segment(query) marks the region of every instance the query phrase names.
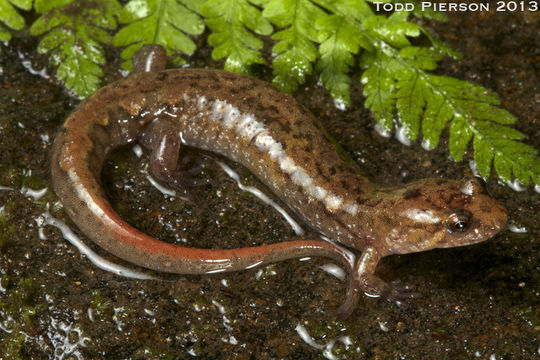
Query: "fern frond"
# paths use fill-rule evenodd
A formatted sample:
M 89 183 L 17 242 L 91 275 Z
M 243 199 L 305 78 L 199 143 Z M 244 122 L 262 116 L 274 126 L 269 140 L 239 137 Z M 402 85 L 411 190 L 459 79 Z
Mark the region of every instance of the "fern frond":
M 204 0 L 131 0 L 124 6 L 119 15 L 119 21 L 127 25 L 114 35 L 113 45 L 124 48 L 121 55 L 125 61 L 122 65 L 123 69 L 131 70 L 131 56 L 145 44 L 158 44 L 164 46 L 168 53 L 180 52 L 184 54 L 192 54 L 196 49 L 196 45 L 188 35 L 198 35 L 204 31 L 204 24 L 198 12 Z M 177 65 L 184 63 L 182 58 L 178 58 Z
M 366 106 L 372 111 L 381 133 L 388 134 L 398 125 L 409 140 L 414 141 L 423 135 L 423 146 L 428 149 L 436 147 L 444 130 L 448 128 L 450 155 L 459 162 L 472 143 L 473 157 L 479 173 L 487 179 L 493 167 L 502 180 L 509 183 L 516 179 L 526 185 L 532 181 L 540 186 L 540 167 L 537 151 L 522 142 L 524 135 L 508 126 L 516 121 L 514 116 L 502 108 L 497 95 L 478 85 L 432 73 L 444 56 L 459 58 L 459 54 L 431 34 L 417 22 L 410 21 L 408 12 L 395 12 L 388 15 L 374 14 L 367 0 L 130 0 L 121 10 L 116 0 L 35 0 L 34 7 L 41 15 L 31 27 L 31 34 L 44 35 L 38 51 L 51 53 L 51 63 L 58 67 L 56 76 L 79 97 L 85 97 L 95 90 L 102 75 L 101 66 L 105 62 L 102 45 L 111 41 L 109 31 L 116 29 L 115 15 L 119 11 L 119 21 L 127 25 L 114 35 L 113 44 L 123 48 L 124 68 L 129 69 L 132 54 L 144 44 L 155 43 L 163 45 L 169 54 L 179 52 L 190 55 L 197 48 L 190 36 L 201 34 L 206 24 L 211 31 L 208 40 L 213 49 L 213 59 L 225 59 L 226 70 L 247 73 L 251 65 L 265 62 L 261 53 L 263 42 L 258 35 L 270 35 L 275 42 L 273 49 L 273 84 L 284 91 L 294 92 L 313 71 L 314 63 L 322 83 L 334 98 L 337 106 L 344 107 L 350 102 L 350 80 L 348 74 L 359 54 Z M 14 8 L 29 9 L 32 0 L 0 0 L 0 40 L 9 39 L 10 34 L 6 27 L 17 29 L 24 27 L 24 21 Z M 418 11 L 417 5 L 412 15 L 442 20 L 444 16 L 432 11 Z M 425 35 L 432 43 L 429 47 L 413 46 L 411 39 Z M 383 0 L 397 3 L 404 0 Z
M 263 17 L 259 9 L 252 5 L 246 0 L 208 0 L 201 8 L 201 12 L 206 18 L 206 24 L 214 33 L 209 36 L 208 40 L 209 44 L 215 47 L 212 53 L 212 57 L 216 60 L 226 58 L 225 65 L 225 70 L 245 73 L 249 73 L 249 66 L 256 63 L 263 63 L 264 61 L 260 53 L 263 46 L 263 42 L 249 31 L 262 35 L 268 35 L 272 33 L 273 29 L 269 21 Z
M 20 30 L 24 28 L 25 24 L 24 18 L 17 12 L 16 7 L 20 9 L 27 10 L 31 8 L 32 4 L 32 0 L 0 0 L 0 41 L 7 41 L 11 39 L 11 33 L 7 28 L 15 30 Z M 2 25 L 3 23 L 5 27 Z
M 393 52 L 389 46 L 375 54 L 364 55 L 362 59 L 365 70 L 362 77 L 366 99 L 366 106 L 370 107 L 380 127 L 389 132 L 396 123 L 403 127 L 405 135 L 412 141 L 417 139 L 421 127 L 424 138 L 424 147 L 430 149 L 437 146 L 442 132 L 450 121 L 450 136 L 449 147 L 451 156 L 457 161 L 461 161 L 472 139 L 474 153 L 473 157 L 479 174 L 485 178 L 489 178 L 493 165 L 501 180 L 510 184 L 514 178 L 527 186 L 530 182 L 537 183 L 540 179 L 540 161 L 535 150 L 531 147 L 519 141 L 524 137 L 522 133 L 505 125 L 513 124 L 516 120 L 512 114 L 500 107 L 500 100 L 496 94 L 478 85 L 448 77 L 433 75 L 427 72 L 435 68 L 442 55 L 442 51 L 434 47 L 429 49 L 409 46 Z
M 358 53 L 363 35 L 357 28 L 342 19 L 336 15 L 329 15 L 320 18 L 316 24 L 320 44 L 319 49 L 320 56 L 315 69 L 320 73 L 321 81 L 329 91 L 338 107 L 343 107 L 350 104 L 350 79 L 348 75 L 349 70 L 354 64 L 354 54 Z
M 313 69 L 312 64 L 318 56 L 318 52 L 314 43 L 317 39 L 317 30 L 314 24 L 325 15 L 324 11 L 309 0 L 270 0 L 265 5 L 263 16 L 269 19 L 277 27 L 281 29 L 271 37 L 278 42 L 273 46 L 273 52 L 277 55 L 273 62 L 274 72 L 273 84 L 284 91 L 293 92 L 297 89 L 299 84 L 304 83 L 307 75 L 311 74 Z
M 93 2 L 91 7 L 87 1 L 76 1 L 62 7 L 53 7 L 49 4 L 37 3 L 38 9 L 48 9 L 33 24 L 30 29 L 30 34 L 39 35 L 45 34 L 38 47 L 39 53 L 51 53 L 50 62 L 57 67 L 56 78 L 61 81 L 80 98 L 86 97 L 95 91 L 98 87 L 100 79 L 103 75 L 101 67 L 105 62 L 105 58 L 102 44 L 110 41 L 110 36 L 104 29 L 116 29 L 116 23 L 115 16 L 120 9 L 120 5 L 114 0 L 104 2 Z

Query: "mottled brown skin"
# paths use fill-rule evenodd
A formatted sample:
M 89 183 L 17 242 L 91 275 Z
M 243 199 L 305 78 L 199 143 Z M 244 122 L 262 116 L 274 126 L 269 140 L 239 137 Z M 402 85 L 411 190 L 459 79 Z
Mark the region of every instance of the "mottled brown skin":
M 144 68 L 154 71 L 136 74 L 101 89 L 84 102 L 69 116 L 53 145 L 51 170 L 54 188 L 70 217 L 87 236 L 111 253 L 135 264 L 159 271 L 187 274 L 201 274 L 225 271 L 237 271 L 272 262 L 307 256 L 323 256 L 342 262 L 351 273 L 347 298 L 339 313 L 345 317 L 353 311 L 360 290 L 372 296 L 397 297 L 399 292 L 373 274 L 381 257 L 395 253 L 401 254 L 438 248 L 467 245 L 485 240 L 496 234 L 506 223 L 506 210 L 495 200 L 489 197 L 475 180 L 461 181 L 438 179 L 424 179 L 399 188 L 384 188 L 370 182 L 349 162 L 343 161 L 318 127 L 312 115 L 292 98 L 259 80 L 221 71 L 191 69 L 159 71 L 145 63 Z M 316 230 L 333 241 L 299 239 L 270 245 L 228 250 L 198 249 L 169 244 L 150 237 L 124 222 L 111 207 L 99 182 L 103 162 L 111 149 L 138 141 L 151 150 L 151 169 L 154 176 L 179 188 L 182 183 L 182 175 L 177 169 L 179 147 L 184 144 L 219 153 L 246 166 L 292 209 Z M 363 252 L 357 261 L 337 243 Z

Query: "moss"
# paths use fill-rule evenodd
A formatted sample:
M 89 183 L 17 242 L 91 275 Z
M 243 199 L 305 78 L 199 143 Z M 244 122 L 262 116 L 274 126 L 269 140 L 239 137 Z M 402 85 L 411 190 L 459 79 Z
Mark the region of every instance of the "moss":
M 95 289 L 91 291 L 91 297 L 92 295 L 90 306 L 93 311 L 93 315 L 94 319 L 98 320 L 110 319 L 114 315 L 114 311 L 112 306 L 110 300 L 102 297 L 101 290 Z
M 0 215 L 0 252 L 4 250 L 5 249 L 8 242 L 14 235 L 15 231 L 15 226 L 12 224 L 8 224 L 5 212 L 1 212 Z
M 16 302 L 17 305 L 29 305 L 33 302 L 34 288 L 34 281 L 30 278 L 22 278 L 19 282 L 13 292 L 13 298 Z
M 33 321 L 39 309 L 34 303 L 35 287 L 32 279 L 28 278 L 20 279 L 16 284 L 12 284 L 12 280 L 10 276 L 4 273 L 1 279 L 3 288 L 6 288 L 6 295 L 5 300 L 0 302 L 0 311 L 1 317 L 5 319 L 4 326 L 12 331 L 0 342 L 0 348 L 3 352 L 3 359 L 19 359 L 28 358 L 24 352 L 24 348 L 23 344 L 26 339 L 25 333 L 31 333 L 33 330 Z
M 0 348 L 3 352 L 2 359 L 9 360 L 15 360 L 27 358 L 25 357 L 23 351 L 23 344 L 26 338 L 26 336 L 22 333 L 17 331 L 13 331 L 13 332 L 3 339 L 0 343 Z
M 19 206 L 19 204 L 10 196 L 2 205 L 4 206 L 4 210 L 3 213 L 6 214 L 6 217 L 17 210 Z M 11 193 L 14 194 L 14 192 Z
M 44 182 L 43 184 L 43 179 L 31 176 L 25 176 L 21 178 L 21 182 L 20 183 L 21 187 L 26 187 L 32 189 L 41 189 L 45 187 Z
M 19 168 L 10 168 L 0 167 L 0 185 L 15 188 L 20 188 L 25 187 L 33 189 L 40 189 L 46 187 L 44 179 L 36 176 L 29 176 L 30 172 L 26 170 Z M 31 145 L 30 143 L 29 147 L 30 149 Z
M 540 330 L 540 307 L 527 306 L 523 307 L 514 308 L 513 310 L 517 317 L 532 326 Z
M 15 168 L 8 168 L 0 167 L 0 185 L 5 186 L 12 186 L 12 187 L 19 183 L 17 180 L 18 180 L 18 175 Z
M 158 349 L 154 349 L 150 347 L 145 345 L 134 352 L 130 357 L 131 358 L 136 360 L 143 359 L 153 359 L 168 360 L 172 360 L 176 358 L 174 354 L 164 351 Z

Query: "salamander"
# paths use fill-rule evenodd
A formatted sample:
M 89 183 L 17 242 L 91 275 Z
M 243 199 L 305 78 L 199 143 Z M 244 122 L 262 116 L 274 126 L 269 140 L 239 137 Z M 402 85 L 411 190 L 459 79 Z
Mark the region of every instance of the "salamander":
M 507 219 L 505 208 L 488 194 L 476 179 L 457 180 L 427 178 L 398 187 L 379 186 L 363 176 L 355 164 L 340 156 L 311 113 L 288 95 L 257 79 L 219 70 L 187 69 L 164 69 L 166 55 L 160 47 L 145 47 L 134 61 L 135 66 L 144 70 L 100 89 L 77 107 L 67 118 L 52 146 L 51 170 L 53 187 L 67 214 L 85 235 L 107 251 L 131 263 L 157 271 L 184 274 L 205 274 L 226 271 L 238 271 L 288 259 L 312 256 L 322 256 L 341 262 L 349 272 L 349 285 L 345 301 L 338 312 L 342 317 L 352 313 L 360 293 L 376 296 L 397 297 L 403 292 L 374 275 L 379 259 L 390 254 L 403 254 L 473 244 L 491 238 L 503 228 Z M 100 183 L 101 171 L 107 155 L 114 149 L 138 141 L 150 150 L 150 170 L 155 177 L 176 187 L 182 187 L 183 176 L 178 164 L 180 147 L 190 146 L 220 154 L 246 167 L 314 230 L 329 240 L 299 238 L 268 245 L 224 250 L 190 248 L 164 242 L 149 236 L 127 223 L 113 210 Z M 362 255 L 351 257 L 351 250 Z

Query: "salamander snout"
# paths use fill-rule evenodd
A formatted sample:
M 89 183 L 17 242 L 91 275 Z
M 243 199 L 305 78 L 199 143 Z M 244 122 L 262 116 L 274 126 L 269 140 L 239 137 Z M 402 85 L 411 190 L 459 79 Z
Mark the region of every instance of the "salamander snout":
M 464 183 L 460 188 L 461 195 L 457 194 L 453 197 L 449 197 L 451 206 L 458 201 L 459 206 L 447 211 L 444 223 L 448 235 L 443 236 L 436 247 L 449 247 L 466 245 L 475 243 L 489 239 L 503 229 L 507 221 L 507 216 L 506 209 L 499 202 L 488 195 L 483 186 L 476 181 L 470 180 Z
M 506 210 L 499 202 L 489 196 L 480 182 L 476 180 L 461 181 L 440 179 L 423 179 L 417 182 L 408 184 L 404 189 L 395 192 L 395 196 L 391 198 L 392 207 L 386 207 L 387 217 L 377 224 L 377 228 L 384 232 L 384 242 L 389 253 L 408 253 L 428 250 L 435 248 L 444 248 L 462 246 L 476 243 L 487 240 L 499 232 L 505 226 L 507 219 Z

